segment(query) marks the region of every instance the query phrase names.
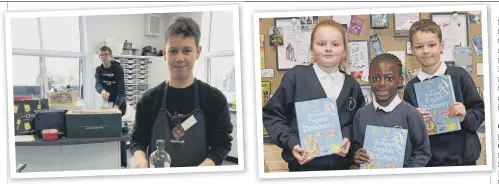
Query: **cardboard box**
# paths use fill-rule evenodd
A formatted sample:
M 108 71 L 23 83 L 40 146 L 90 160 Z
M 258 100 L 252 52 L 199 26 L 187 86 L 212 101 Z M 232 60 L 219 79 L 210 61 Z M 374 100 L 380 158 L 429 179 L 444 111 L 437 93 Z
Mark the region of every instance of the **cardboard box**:
M 121 111 L 117 109 L 102 109 L 100 110 L 72 110 L 67 112 L 66 117 L 66 126 L 67 136 L 65 137 L 72 138 L 100 137 L 120 137 L 122 133 Z
M 49 106 L 56 105 L 76 105 L 78 97 L 76 92 L 49 92 L 47 93 L 49 104 Z

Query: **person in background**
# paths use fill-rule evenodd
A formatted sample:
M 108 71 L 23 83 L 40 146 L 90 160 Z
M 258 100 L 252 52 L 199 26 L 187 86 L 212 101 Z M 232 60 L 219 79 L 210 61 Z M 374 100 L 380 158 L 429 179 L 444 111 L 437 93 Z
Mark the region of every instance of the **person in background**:
M 133 156 L 134 162 L 131 168 L 148 168 L 148 156 L 156 150 L 156 140 L 161 139 L 165 140 L 165 150 L 171 157 L 170 167 L 203 166 L 212 166 L 221 165 L 231 150 L 233 139 L 231 135 L 233 128 L 230 117 L 228 101 L 221 91 L 200 80 L 194 78 L 193 71 L 194 65 L 201 53 L 201 48 L 199 44 L 200 36 L 200 27 L 192 18 L 179 17 L 168 27 L 165 35 L 166 41 L 166 46 L 163 50 L 165 60 L 168 64 L 170 75 L 169 81 L 164 82 L 146 91 L 137 103 L 135 122 L 131 138 L 131 146 L 130 151 Z
M 297 65 L 285 73 L 279 87 L 266 105 L 262 108 L 263 119 L 263 123 L 272 141 L 279 147 L 283 149 L 282 157 L 288 164 L 289 171 L 340 170 L 347 170 L 354 164 L 352 155 L 350 151 L 350 143 L 352 132 L 352 124 L 354 115 L 357 110 L 365 104 L 365 100 L 359 83 L 352 77 L 344 72 L 345 62 L 348 52 L 345 31 L 338 22 L 327 20 L 317 24 L 312 33 L 310 49 L 312 52 L 313 64 L 307 65 Z M 314 158 L 307 156 L 308 155 L 300 144 L 297 126 L 295 110 L 294 106 L 296 102 L 318 99 L 327 97 L 336 100 L 343 138 L 342 150 L 337 154 Z
M 403 167 L 425 167 L 431 156 L 429 139 L 426 130 L 422 116 L 419 114 L 417 109 L 410 104 L 401 100 L 397 92 L 399 86 L 403 83 L 402 68 L 402 62 L 397 56 L 387 53 L 383 53 L 374 57 L 370 64 L 369 81 L 372 90 L 374 94 L 374 98 L 372 103 L 361 108 L 356 113 L 353 124 L 353 131 L 352 150 L 355 154 L 355 162 L 358 166 L 364 163 L 370 163 L 370 158 L 363 146 L 367 125 L 406 129 L 408 131 Z
M 102 96 L 103 101 L 110 103 L 114 109 L 118 109 L 122 112 L 122 116 L 126 114 L 126 103 L 125 98 L 126 94 L 125 91 L 124 70 L 120 64 L 120 63 L 112 59 L 112 50 L 106 46 L 102 46 L 99 51 L 99 57 L 103 63 L 95 68 L 95 81 L 96 79 L 95 87 L 96 91 Z M 122 141 L 120 146 L 121 150 L 121 165 L 123 168 L 127 168 L 126 141 Z
M 462 129 L 458 131 L 434 135 L 429 136 L 432 155 L 427 167 L 441 166 L 453 166 L 476 165 L 476 162 L 480 156 L 481 146 L 477 132 L 477 130 L 485 120 L 484 103 L 477 90 L 474 82 L 470 75 L 463 68 L 447 66 L 440 57 L 444 49 L 444 43 L 442 39 L 442 33 L 439 25 L 428 19 L 424 19 L 414 23 L 409 30 L 409 36 L 413 52 L 417 60 L 421 65 L 421 69 L 415 78 L 409 81 L 404 92 L 404 100 L 414 106 L 418 107 L 414 84 L 429 79 L 450 74 L 454 91 L 456 102 L 449 106 L 449 116 L 458 116 Z M 423 115 L 425 121 L 431 121 L 431 114 L 423 109 L 418 108 L 419 112 Z

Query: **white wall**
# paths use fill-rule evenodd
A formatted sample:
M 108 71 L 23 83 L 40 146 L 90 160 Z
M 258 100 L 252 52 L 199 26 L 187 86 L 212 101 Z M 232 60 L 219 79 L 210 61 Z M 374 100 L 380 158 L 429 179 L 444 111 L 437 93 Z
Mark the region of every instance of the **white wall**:
M 158 51 L 164 46 L 164 34 L 165 28 L 163 20 L 161 23 L 159 36 L 148 36 L 144 35 L 144 14 L 130 15 L 113 15 L 91 16 L 87 16 L 87 33 L 88 51 L 92 54 L 97 54 L 99 48 L 103 45 L 106 38 L 112 38 L 122 44 L 127 40 L 132 43 L 132 48 L 141 49 L 146 46 L 154 46 Z M 112 53 L 116 55 L 121 53 Z M 164 20 L 164 16 L 161 17 Z

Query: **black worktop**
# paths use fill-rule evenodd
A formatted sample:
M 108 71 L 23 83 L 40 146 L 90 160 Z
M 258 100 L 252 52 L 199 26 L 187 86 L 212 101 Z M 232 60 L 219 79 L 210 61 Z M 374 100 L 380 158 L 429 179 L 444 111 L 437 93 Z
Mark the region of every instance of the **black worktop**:
M 15 146 L 46 146 L 67 145 L 75 145 L 84 144 L 103 143 L 119 141 L 129 141 L 131 138 L 129 134 L 122 134 L 122 136 L 120 137 L 107 137 L 85 138 L 59 138 L 58 140 L 52 141 L 45 141 L 37 135 L 34 135 L 34 137 L 35 141 L 25 142 L 16 142 Z

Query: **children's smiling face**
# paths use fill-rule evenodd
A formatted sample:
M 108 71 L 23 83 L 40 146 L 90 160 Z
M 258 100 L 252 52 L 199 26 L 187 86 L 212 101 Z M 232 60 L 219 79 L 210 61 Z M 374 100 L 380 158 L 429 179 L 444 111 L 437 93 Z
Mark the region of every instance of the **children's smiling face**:
M 192 74 L 195 61 L 200 57 L 201 47 L 196 45 L 195 38 L 191 37 L 186 37 L 179 35 L 180 36 L 175 36 L 168 38 L 165 50 L 164 50 L 166 54 L 164 55 L 165 59 L 168 63 L 170 72 L 173 78 L 179 80 L 184 80 L 188 78 Z
M 424 67 L 431 67 L 437 65 L 438 67 L 441 63 L 440 56 L 444 49 L 444 43 L 438 38 L 437 34 L 430 32 L 423 32 L 419 31 L 414 34 L 412 40 L 412 48 L 413 52 L 416 57 L 417 61 Z
M 375 96 L 378 103 L 383 106 L 387 106 L 391 101 L 397 94 L 398 85 L 402 83 L 402 78 L 399 72 L 401 67 L 388 61 L 379 61 L 371 65 L 370 69 L 369 78 L 369 82 Z
M 345 48 L 344 41 L 342 33 L 335 28 L 331 26 L 322 26 L 318 28 L 313 36 L 313 40 L 312 53 L 316 63 L 323 67 L 337 67 L 341 61 L 345 58 L 347 53 Z

